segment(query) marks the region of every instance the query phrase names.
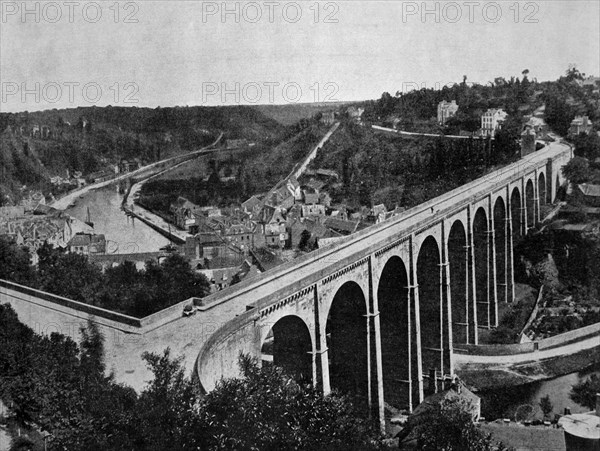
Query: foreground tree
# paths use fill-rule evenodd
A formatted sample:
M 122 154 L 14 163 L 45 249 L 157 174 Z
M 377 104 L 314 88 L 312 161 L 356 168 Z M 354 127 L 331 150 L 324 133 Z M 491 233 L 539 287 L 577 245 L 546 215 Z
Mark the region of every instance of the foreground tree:
M 0 279 L 3 279 L 26 285 L 35 285 L 35 272 L 30 263 L 30 255 L 27 247 L 19 246 L 7 237 L 2 236 L 0 239 Z
M 586 158 L 579 157 L 575 157 L 566 164 L 562 169 L 563 175 L 571 182 L 577 184 L 584 183 L 588 181 L 590 177 L 590 172 L 589 163 Z
M 550 395 L 546 395 L 540 399 L 539 404 L 541 410 L 544 416 L 544 419 L 548 418 L 552 412 L 554 408 L 554 406 L 550 399 Z
M 207 449 L 256 450 L 361 450 L 378 449 L 380 443 L 378 435 L 358 416 L 347 399 L 334 394 L 324 397 L 316 390 L 308 386 L 301 386 L 277 367 L 259 368 L 256 360 L 246 356 L 241 356 L 239 362 L 243 377 L 223 380 L 202 400 L 201 409 L 203 428 L 203 445 Z
M 137 449 L 144 450 L 175 449 L 184 451 L 201 449 L 200 444 L 201 429 L 198 407 L 200 393 L 196 384 L 186 377 L 181 358 L 172 358 L 168 347 L 162 354 L 144 353 L 142 357 L 153 372 L 154 378 L 140 396 L 137 407 L 139 417 L 137 426 L 139 438 Z
M 474 424 L 470 406 L 460 399 L 444 399 L 440 404 L 431 406 L 426 412 L 421 415 L 411 433 L 417 437 L 417 449 L 424 451 L 462 451 L 466 450 L 473 451 L 507 451 L 504 446 L 495 442 L 490 434 L 485 434 Z
M 572 400 L 577 403 L 592 410 L 596 408 L 596 394 L 600 392 L 600 377 L 596 374 L 592 374 L 589 378 L 573 386 L 569 395 Z

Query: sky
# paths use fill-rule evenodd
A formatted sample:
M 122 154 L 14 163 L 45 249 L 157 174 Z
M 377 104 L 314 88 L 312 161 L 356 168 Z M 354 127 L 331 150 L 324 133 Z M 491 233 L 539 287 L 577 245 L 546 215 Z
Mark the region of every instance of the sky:
M 600 0 L 414 2 L 410 1 L 267 1 L 261 2 L 213 1 L 103 1 L 29 2 L 0 0 L 0 112 L 14 112 L 97 105 L 150 107 L 284 103 L 362 100 L 379 98 L 383 92 L 408 91 L 420 87 L 433 88 L 461 81 L 466 74 L 468 82 L 487 83 L 497 77 L 520 76 L 524 69 L 540 81 L 557 79 L 574 63 L 582 73 L 600 75 Z

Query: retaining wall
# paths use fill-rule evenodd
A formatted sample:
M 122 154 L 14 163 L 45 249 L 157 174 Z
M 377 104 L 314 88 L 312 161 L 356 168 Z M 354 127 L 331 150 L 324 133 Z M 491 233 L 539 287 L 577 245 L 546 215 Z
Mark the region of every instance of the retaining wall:
M 528 343 L 497 345 L 474 345 L 458 344 L 454 345 L 454 352 L 460 354 L 491 356 L 511 355 L 529 353 L 538 350 L 553 348 L 568 344 L 581 339 L 590 337 L 595 335 L 599 335 L 599 339 L 598 343 L 600 346 L 600 322 L 595 324 L 581 328 L 551 337 Z

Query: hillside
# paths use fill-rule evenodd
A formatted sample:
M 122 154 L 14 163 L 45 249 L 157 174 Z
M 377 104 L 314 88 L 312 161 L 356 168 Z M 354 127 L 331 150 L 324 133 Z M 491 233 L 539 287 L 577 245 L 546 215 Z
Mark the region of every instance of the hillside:
M 514 141 L 505 143 L 486 140 L 450 140 L 442 138 L 406 137 L 378 133 L 370 128 L 346 122 L 320 151 L 310 167 L 335 170 L 340 176 L 340 182 L 328 188 L 334 201 L 356 208 L 384 203 L 389 210 L 398 206 L 408 208 L 419 204 L 470 181 L 492 170 L 495 166 L 504 165 L 517 159 L 519 147 Z
M 216 205 L 223 208 L 233 204 L 239 205 L 251 196 L 268 191 L 290 173 L 296 164 L 302 160 L 327 132 L 328 127 L 312 120 L 309 125 L 278 145 L 270 146 L 258 145 L 237 154 L 233 157 L 221 158 L 217 156 L 206 159 L 199 159 L 183 168 L 156 178 L 143 184 L 140 202 L 150 209 L 169 215 L 169 207 L 180 195 L 200 206 Z
M 320 113 L 337 110 L 345 106 L 349 106 L 355 102 L 323 102 L 319 103 L 304 103 L 280 105 L 258 105 L 253 107 L 255 110 L 276 121 L 283 125 L 293 125 L 303 119 L 309 119 Z
M 158 108 L 154 109 L 110 107 L 104 108 L 95 107 L 45 111 L 29 113 L 0 114 L 0 169 L 2 176 L 0 181 L 1 203 L 11 203 L 19 200 L 23 184 L 29 189 L 40 189 L 47 193 L 57 194 L 60 190 L 50 185 L 50 176 L 66 177 L 80 171 L 85 176 L 100 170 L 113 170 L 113 166 L 123 160 L 137 160 L 141 165 L 200 148 L 214 141 L 221 131 L 226 139 L 242 139 L 266 146 L 276 145 L 290 137 L 293 131 L 253 109 L 246 107 L 212 107 Z
M 457 134 L 461 131 L 473 132 L 481 125 L 480 117 L 488 108 L 501 108 L 510 115 L 504 128 L 520 129 L 524 117 L 532 114 L 539 107 L 546 104 L 545 115 L 546 121 L 558 135 L 566 135 L 571 122 L 576 115 L 586 115 L 594 122 L 600 119 L 600 93 L 596 87 L 583 85 L 584 76 L 574 67 L 566 71 L 565 75 L 554 81 L 539 82 L 528 78 L 529 70 L 523 71 L 523 77 L 497 78 L 491 83 L 484 85 L 468 82 L 466 76 L 462 83 L 457 83 L 451 86 L 445 86 L 440 90 L 428 89 L 406 92 L 397 92 L 394 96 L 389 93 L 384 93 L 381 98 L 368 104 L 364 117 L 369 121 L 390 126 L 396 121 L 400 130 L 452 134 Z M 460 106 L 456 116 L 448 120 L 445 127 L 440 127 L 437 121 L 437 107 L 440 101 L 455 101 Z

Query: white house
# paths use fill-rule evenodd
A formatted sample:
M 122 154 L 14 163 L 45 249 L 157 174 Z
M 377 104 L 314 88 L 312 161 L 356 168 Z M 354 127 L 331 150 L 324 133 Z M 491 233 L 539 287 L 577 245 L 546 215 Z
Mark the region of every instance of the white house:
M 506 112 L 501 109 L 489 109 L 481 116 L 481 127 L 483 136 L 487 136 L 494 137 L 496 131 L 500 129 L 503 123 L 506 119 L 508 115 Z

